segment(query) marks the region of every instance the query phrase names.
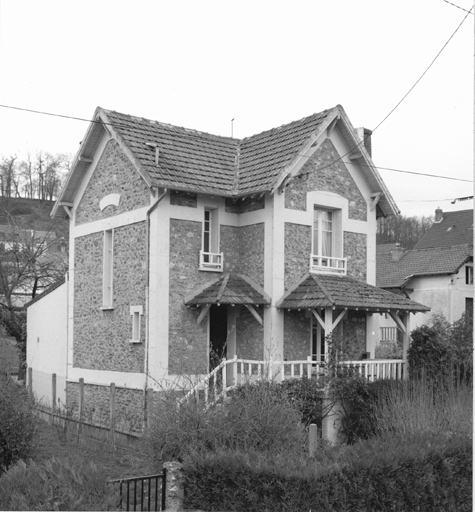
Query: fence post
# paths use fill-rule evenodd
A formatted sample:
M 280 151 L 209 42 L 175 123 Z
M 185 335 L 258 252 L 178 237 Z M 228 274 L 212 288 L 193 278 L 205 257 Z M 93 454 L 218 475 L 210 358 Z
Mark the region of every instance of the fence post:
M 167 462 L 162 466 L 165 469 L 166 481 L 161 484 L 165 486 L 165 507 L 166 511 L 179 511 L 183 509 L 184 503 L 184 480 L 182 464 L 178 462 Z
M 28 383 L 27 388 L 28 396 L 31 400 L 33 398 L 32 381 L 32 367 L 28 367 Z
M 52 373 L 52 408 L 51 406 L 52 412 L 51 419 L 51 423 L 54 424 L 54 418 L 56 411 L 56 373 Z
M 115 400 L 116 392 L 115 383 L 111 383 L 110 386 L 110 437 L 112 442 L 114 442 L 115 424 L 116 419 L 115 410 Z
M 84 378 L 79 378 L 79 413 L 78 432 L 81 433 L 82 431 L 82 424 L 84 413 Z
M 309 427 L 309 457 L 312 458 L 315 456 L 317 450 L 318 438 L 317 425 L 312 423 Z

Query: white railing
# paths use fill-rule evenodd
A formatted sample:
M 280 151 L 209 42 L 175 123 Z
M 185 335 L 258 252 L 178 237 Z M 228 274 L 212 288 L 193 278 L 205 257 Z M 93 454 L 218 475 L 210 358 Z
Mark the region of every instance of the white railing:
M 223 253 L 217 253 L 205 252 L 200 249 L 200 257 L 199 266 L 200 270 L 206 270 L 210 271 L 223 272 Z
M 221 398 L 225 398 L 228 392 L 240 385 L 247 383 L 252 383 L 262 380 L 270 380 L 281 381 L 289 379 L 306 377 L 316 379 L 322 379 L 327 374 L 324 364 L 315 361 L 309 356 L 306 360 L 286 361 L 264 361 L 240 359 L 236 356 L 232 359 L 223 360 L 216 368 L 189 391 L 184 397 L 179 400 L 179 404 L 193 397 L 198 400 L 203 400 L 206 404 L 218 402 Z M 405 361 L 388 359 L 386 360 L 375 360 L 345 361 L 340 363 L 341 367 L 350 369 L 355 373 L 365 377 L 372 382 L 379 379 L 405 379 Z
M 326 256 L 316 255 L 310 255 L 310 272 L 315 273 L 335 273 L 343 275 L 347 275 L 347 258 L 342 258 Z
M 405 361 L 401 359 L 382 359 L 380 360 L 371 360 L 351 361 L 347 361 L 340 363 L 342 367 L 353 369 L 360 375 L 365 377 L 372 382 L 381 379 L 395 379 L 400 380 L 406 378 L 405 367 Z
M 380 327 L 380 341 L 384 342 L 393 341 L 397 341 L 398 337 L 398 331 L 397 327 Z

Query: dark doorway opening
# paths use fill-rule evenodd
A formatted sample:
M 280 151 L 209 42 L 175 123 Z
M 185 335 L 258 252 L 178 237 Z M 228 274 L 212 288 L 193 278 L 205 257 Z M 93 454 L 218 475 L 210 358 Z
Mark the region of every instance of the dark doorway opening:
M 226 342 L 227 340 L 227 306 L 222 306 L 212 305 L 209 314 L 209 341 L 210 355 L 209 359 L 210 371 L 214 369 L 222 360 L 224 358 L 226 358 L 227 350 Z

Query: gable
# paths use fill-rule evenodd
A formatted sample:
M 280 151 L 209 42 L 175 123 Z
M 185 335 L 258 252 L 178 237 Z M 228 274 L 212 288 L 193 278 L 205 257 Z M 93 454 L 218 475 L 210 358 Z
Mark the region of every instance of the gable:
M 367 221 L 367 207 L 366 202 L 362 194 L 345 165 L 340 159 L 337 151 L 331 140 L 328 137 L 304 165 L 297 175 L 289 182 L 285 190 L 285 207 L 290 209 L 305 210 L 307 205 L 306 198 L 307 193 L 314 190 L 332 192 L 348 199 L 349 207 L 349 218 Z
M 76 210 L 76 225 L 105 218 L 146 206 L 150 203 L 150 194 L 148 186 L 115 140 L 109 140 L 89 180 Z

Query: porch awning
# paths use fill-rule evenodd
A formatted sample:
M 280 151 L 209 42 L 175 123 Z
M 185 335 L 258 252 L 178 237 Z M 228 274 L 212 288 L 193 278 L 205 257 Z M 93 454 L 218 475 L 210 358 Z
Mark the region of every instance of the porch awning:
M 277 303 L 277 308 L 288 309 L 309 309 L 329 307 L 342 308 L 353 310 L 359 309 L 374 312 L 388 312 L 392 311 L 421 312 L 429 311 L 430 308 L 407 298 L 345 276 L 325 274 L 315 274 L 307 273 L 300 282 L 289 290 Z
M 185 298 L 185 305 L 190 306 L 210 305 L 214 304 L 249 305 L 269 305 L 271 301 L 269 297 L 260 286 L 248 277 L 242 274 L 232 273 L 226 273 L 214 281 L 203 286 Z

